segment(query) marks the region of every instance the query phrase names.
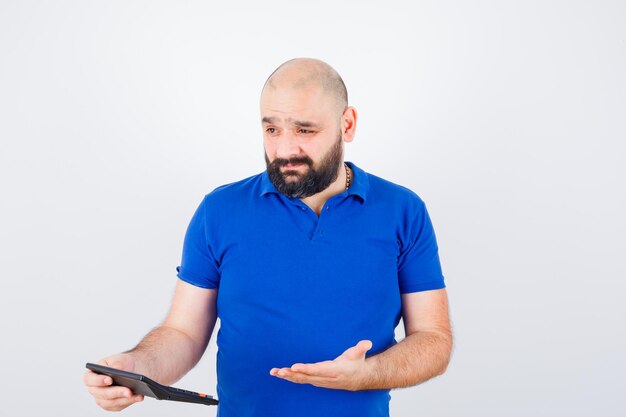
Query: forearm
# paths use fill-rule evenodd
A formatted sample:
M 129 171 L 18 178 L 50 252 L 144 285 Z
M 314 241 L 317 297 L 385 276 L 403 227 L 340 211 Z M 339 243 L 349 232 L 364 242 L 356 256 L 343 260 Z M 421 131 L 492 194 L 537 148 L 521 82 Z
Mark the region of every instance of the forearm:
M 399 343 L 380 353 L 366 358 L 363 377 L 357 390 L 389 389 L 412 386 L 418 384 L 443 373 L 446 369 L 449 362 L 452 348 L 452 335 L 441 332 L 419 331 L 408 336 Z
M 143 374 L 160 383 L 170 385 L 178 380 L 198 363 L 206 347 L 206 342 L 197 341 L 178 329 L 165 325 L 161 325 L 152 330 L 132 349 L 126 352 L 132 356 L 135 364 L 134 372 Z

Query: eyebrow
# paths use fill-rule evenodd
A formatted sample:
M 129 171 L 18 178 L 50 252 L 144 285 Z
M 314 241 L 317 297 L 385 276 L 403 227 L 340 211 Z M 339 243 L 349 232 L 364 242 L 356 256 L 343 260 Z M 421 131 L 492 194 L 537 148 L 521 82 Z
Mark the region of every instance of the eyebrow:
M 291 118 L 287 118 L 286 121 L 291 123 L 292 124 L 301 127 L 309 127 L 318 128 L 321 126 L 316 123 L 309 121 L 302 121 L 294 120 Z M 275 117 L 263 117 L 262 119 L 262 123 L 265 123 L 274 124 L 281 120 Z

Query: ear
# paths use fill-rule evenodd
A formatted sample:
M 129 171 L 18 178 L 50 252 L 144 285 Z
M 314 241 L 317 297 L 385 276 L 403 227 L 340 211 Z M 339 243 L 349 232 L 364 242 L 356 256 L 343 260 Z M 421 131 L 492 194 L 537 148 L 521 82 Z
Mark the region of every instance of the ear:
M 354 137 L 356 129 L 357 116 L 357 112 L 355 108 L 349 105 L 344 111 L 341 117 L 341 126 L 342 140 L 345 142 L 351 142 Z

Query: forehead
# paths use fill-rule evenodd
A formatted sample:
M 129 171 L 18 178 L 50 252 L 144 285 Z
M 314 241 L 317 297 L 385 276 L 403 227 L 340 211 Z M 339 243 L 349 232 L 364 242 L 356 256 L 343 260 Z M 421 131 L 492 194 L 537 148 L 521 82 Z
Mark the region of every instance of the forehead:
M 318 88 L 266 88 L 261 95 L 260 107 L 261 119 L 265 122 L 278 123 L 282 122 L 291 123 L 295 121 L 308 121 L 322 123 L 332 119 L 334 106 L 332 104 L 332 100 Z

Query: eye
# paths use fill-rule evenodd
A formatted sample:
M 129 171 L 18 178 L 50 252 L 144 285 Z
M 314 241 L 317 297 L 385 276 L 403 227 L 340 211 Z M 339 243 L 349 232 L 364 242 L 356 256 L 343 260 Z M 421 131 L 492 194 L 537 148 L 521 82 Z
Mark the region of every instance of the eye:
M 299 132 L 304 134 L 315 133 L 311 130 L 303 129 L 300 129 Z
M 271 134 L 275 133 L 276 129 L 272 127 L 268 127 L 266 130 L 266 132 Z

